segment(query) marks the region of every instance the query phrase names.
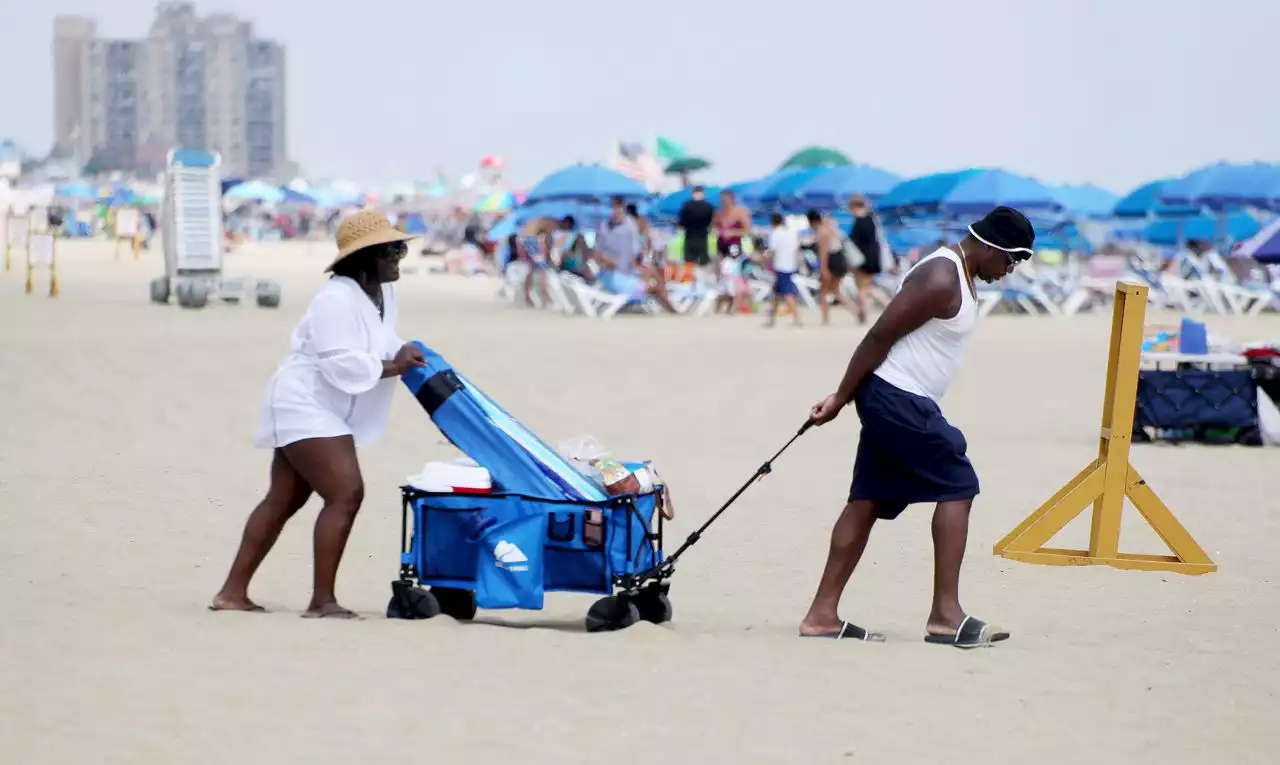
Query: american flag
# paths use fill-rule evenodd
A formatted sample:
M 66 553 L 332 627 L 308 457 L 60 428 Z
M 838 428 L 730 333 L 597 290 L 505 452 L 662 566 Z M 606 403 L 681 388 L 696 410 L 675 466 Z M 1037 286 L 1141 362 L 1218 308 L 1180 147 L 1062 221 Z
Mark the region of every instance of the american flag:
M 659 187 L 664 179 L 663 168 L 655 156 L 641 143 L 632 141 L 619 141 L 616 146 L 613 168 L 622 174 L 640 183 L 651 190 Z

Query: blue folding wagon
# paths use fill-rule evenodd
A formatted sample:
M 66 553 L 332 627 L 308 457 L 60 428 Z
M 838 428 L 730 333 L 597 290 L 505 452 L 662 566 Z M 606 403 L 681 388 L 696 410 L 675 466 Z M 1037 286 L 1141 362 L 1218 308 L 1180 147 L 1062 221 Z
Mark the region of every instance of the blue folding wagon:
M 660 624 L 671 619 L 660 507 L 666 498 L 663 485 L 643 494 L 610 495 L 512 417 L 432 350 L 418 342 L 428 366 L 405 373 L 402 380 L 449 441 L 492 475 L 493 492 L 486 494 L 428 492 L 402 485 L 401 567 L 387 611 L 388 618 L 423 619 L 442 614 L 465 620 L 473 618 L 478 609 L 542 609 L 545 592 L 563 591 L 601 594 L 585 617 L 588 632 L 622 629 L 642 620 Z

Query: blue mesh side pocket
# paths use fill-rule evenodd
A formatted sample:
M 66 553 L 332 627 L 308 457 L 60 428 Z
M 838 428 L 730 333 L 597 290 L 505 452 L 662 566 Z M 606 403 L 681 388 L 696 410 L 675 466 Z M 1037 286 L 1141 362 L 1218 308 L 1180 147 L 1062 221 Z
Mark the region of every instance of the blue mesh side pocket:
M 657 563 L 649 533 L 654 521 L 657 492 L 635 496 L 634 504 L 616 503 L 610 513 L 609 524 L 608 550 L 611 572 L 614 576 L 638 573 L 647 570 Z
M 522 500 L 509 499 L 488 508 L 486 514 L 495 521 L 485 529 L 477 551 L 476 564 L 476 606 L 485 609 L 506 609 L 513 608 L 541 610 L 544 599 L 544 546 L 547 534 L 548 514 L 542 506 Z

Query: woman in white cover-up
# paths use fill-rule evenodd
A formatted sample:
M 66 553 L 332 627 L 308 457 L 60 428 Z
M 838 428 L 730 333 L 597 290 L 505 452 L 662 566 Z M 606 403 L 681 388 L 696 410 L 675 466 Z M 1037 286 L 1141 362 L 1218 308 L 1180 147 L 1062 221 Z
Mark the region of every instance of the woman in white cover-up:
M 397 303 L 392 283 L 399 278 L 399 261 L 405 256 L 410 236 L 396 230 L 381 212 L 366 209 L 344 219 L 337 233 L 338 256 L 328 269 L 333 275 L 316 295 L 291 335 L 290 351 L 268 383 L 262 404 L 254 446 L 273 449 L 269 489 L 249 518 L 228 577 L 209 607 L 213 610 L 263 611 L 247 594 L 250 581 L 286 523 L 316 492 L 324 501 L 315 525 L 313 595 L 304 616 L 353 618 L 355 614 L 339 605 L 335 593 L 336 572 L 363 495 L 363 482 L 355 450 L 374 441 L 385 428 L 397 378 L 411 368 L 426 365 L 419 348 L 402 342 L 396 333 Z

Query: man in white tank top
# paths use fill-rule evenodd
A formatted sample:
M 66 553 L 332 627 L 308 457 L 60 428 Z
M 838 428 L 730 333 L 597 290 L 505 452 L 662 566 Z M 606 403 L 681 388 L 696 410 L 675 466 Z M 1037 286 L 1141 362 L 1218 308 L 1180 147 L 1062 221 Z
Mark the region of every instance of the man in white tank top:
M 977 321 L 974 277 L 989 283 L 998 281 L 1033 254 L 1034 228 L 1022 213 L 1002 205 L 968 227 L 968 233 L 955 248 L 943 247 L 921 260 L 904 275 L 901 288 L 855 350 L 837 391 L 811 408 L 810 417 L 816 426 L 832 421 L 850 402 L 855 405 L 862 425 L 848 501 L 833 530 L 829 555 L 815 598 L 799 629 L 802 636 L 883 640 L 883 636 L 840 619 L 837 609 L 843 589 L 862 555 L 876 519 L 893 520 L 911 503 L 936 503 L 932 524 L 935 553 L 935 584 L 925 641 L 963 647 L 986 645 L 1008 638 L 1008 632 L 966 614 L 958 601 L 958 578 L 966 544 L 970 507 L 979 490 L 978 477 L 966 455 L 967 444 L 962 433 L 944 419 L 938 405 L 962 363 L 965 344 Z

